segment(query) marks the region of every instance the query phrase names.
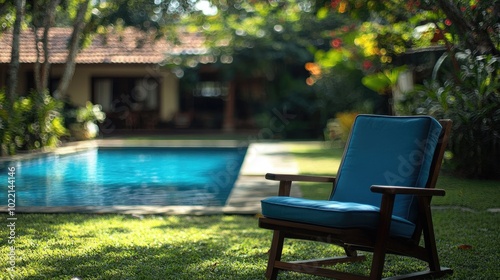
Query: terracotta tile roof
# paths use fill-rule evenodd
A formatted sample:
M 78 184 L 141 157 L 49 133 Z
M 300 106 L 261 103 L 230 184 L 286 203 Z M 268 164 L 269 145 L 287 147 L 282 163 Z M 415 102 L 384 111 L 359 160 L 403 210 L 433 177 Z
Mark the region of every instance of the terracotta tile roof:
M 76 59 L 76 63 L 81 64 L 121 63 L 134 64 L 144 64 L 159 63 L 163 61 L 166 54 L 199 53 L 206 52 L 203 46 L 204 38 L 196 34 L 183 34 L 180 39 L 181 45 L 175 45 L 164 39 L 153 40 L 144 33 L 133 28 L 126 28 L 120 32 L 110 32 L 106 35 L 94 35 L 91 45 L 80 51 Z M 68 52 L 66 48 L 67 43 L 71 35 L 72 28 L 59 28 L 55 27 L 50 29 L 49 34 L 49 61 L 54 64 L 65 63 Z M 32 30 L 26 30 L 22 32 L 20 40 L 20 63 L 36 63 L 35 39 Z M 0 35 L 0 63 L 9 63 L 11 55 L 12 33 L 7 32 Z

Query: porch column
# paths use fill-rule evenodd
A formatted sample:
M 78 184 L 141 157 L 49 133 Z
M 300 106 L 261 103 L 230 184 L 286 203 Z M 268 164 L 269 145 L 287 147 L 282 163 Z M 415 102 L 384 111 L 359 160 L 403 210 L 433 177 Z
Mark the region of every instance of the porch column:
M 235 114 L 235 82 L 231 81 L 229 84 L 227 96 L 225 103 L 224 109 L 223 130 L 223 131 L 227 132 L 231 132 L 234 131 L 235 127 L 234 112 Z

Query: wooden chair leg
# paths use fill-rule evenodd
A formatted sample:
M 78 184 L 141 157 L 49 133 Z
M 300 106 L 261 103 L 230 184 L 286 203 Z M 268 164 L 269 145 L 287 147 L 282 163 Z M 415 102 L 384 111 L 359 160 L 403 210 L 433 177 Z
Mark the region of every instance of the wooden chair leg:
M 281 260 L 282 250 L 283 250 L 284 238 L 283 234 L 279 230 L 275 230 L 273 234 L 273 237 L 271 247 L 269 253 L 269 257 L 268 264 L 266 272 L 266 278 L 270 280 L 274 280 L 277 279 L 277 275 L 279 271 L 279 269 L 275 268 L 275 262 Z
M 379 228 L 377 232 L 377 241 L 373 253 L 373 257 L 370 275 L 371 280 L 381 279 L 384 267 L 385 261 L 386 249 L 387 241 L 389 233 L 391 221 L 391 217 L 393 210 L 393 206 L 395 198 L 395 195 L 383 195 L 382 200 L 380 214 L 380 221 Z
M 425 197 L 420 199 L 421 207 L 424 211 L 424 242 L 428 255 L 428 262 L 430 271 L 440 271 L 441 267 L 440 266 L 435 238 L 431 212 L 430 205 L 430 198 Z
M 385 250 L 384 248 L 380 248 L 374 250 L 371 268 L 370 275 L 369 279 L 374 280 L 381 279 L 385 262 Z

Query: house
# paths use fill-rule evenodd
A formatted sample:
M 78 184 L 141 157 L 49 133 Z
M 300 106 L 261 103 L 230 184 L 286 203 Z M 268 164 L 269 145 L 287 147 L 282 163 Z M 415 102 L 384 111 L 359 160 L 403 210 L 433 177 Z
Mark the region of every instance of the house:
M 80 51 L 76 58 L 75 72 L 68 89 L 66 98 L 74 105 L 81 106 L 88 101 L 101 105 L 103 110 L 107 115 L 107 123 L 105 129 L 156 129 L 159 124 L 174 123 L 179 126 L 188 126 L 192 118 L 193 108 L 188 108 L 190 112 L 181 112 L 190 106 L 181 105 L 179 83 L 179 77 L 169 69 L 161 66 L 166 55 L 191 54 L 199 54 L 205 51 L 203 46 L 204 38 L 196 34 L 184 34 L 179 38 L 181 43 L 176 45 L 169 43 L 166 39 L 154 40 L 145 33 L 132 28 L 125 28 L 121 30 L 111 30 L 105 34 L 93 35 L 91 44 Z M 49 87 L 53 93 L 64 70 L 67 54 L 66 46 L 73 29 L 54 27 L 49 30 L 49 59 L 51 64 Z M 17 90 L 20 95 L 24 94 L 34 87 L 34 67 L 36 60 L 35 37 L 31 30 L 23 30 L 20 39 L 20 61 L 19 82 Z M 0 88 L 5 86 L 11 54 L 12 33 L 0 33 Z M 223 87 L 213 81 L 204 81 L 197 86 L 204 95 L 215 93 Z M 233 102 L 231 106 L 223 105 L 224 115 L 228 118 L 226 126 L 232 129 L 234 106 Z

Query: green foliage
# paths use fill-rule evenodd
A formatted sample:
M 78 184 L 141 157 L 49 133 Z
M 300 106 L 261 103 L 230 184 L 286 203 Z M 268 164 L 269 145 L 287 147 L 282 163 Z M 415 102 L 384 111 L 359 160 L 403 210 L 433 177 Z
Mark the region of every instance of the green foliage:
M 27 106 L 26 102 L 15 102 L 12 105 L 7 98 L 3 89 L 0 93 L 0 135 L 1 153 L 2 155 L 13 154 L 24 144 L 24 138 L 21 136 L 25 134 L 26 128 L 26 122 L 22 110 Z
M 106 114 L 102 110 L 102 106 L 98 104 L 94 105 L 88 100 L 84 106 L 75 108 L 66 113 L 68 121 L 68 126 L 72 137 L 77 140 L 83 140 L 92 139 L 96 137 L 99 133 L 99 127 L 97 126 L 97 122 L 101 123 L 106 119 Z M 70 104 L 66 104 L 67 106 Z
M 384 26 L 376 34 L 380 49 L 384 48 L 390 53 L 391 46 L 399 47 L 427 46 L 431 43 L 444 45 L 446 41 L 461 48 L 468 48 L 486 53 L 499 54 L 500 30 L 498 11 L 499 1 L 460 0 L 440 1 L 431 0 L 385 1 L 334 0 L 332 4 L 332 11 L 347 14 L 353 17 L 368 22 L 372 25 L 376 22 Z M 427 34 L 421 34 L 417 36 L 415 27 L 430 24 L 434 27 L 429 29 Z M 420 41 L 427 38 L 432 40 L 426 42 Z
M 402 72 L 406 71 L 407 67 L 405 66 L 401 66 L 394 68 L 385 70 L 381 72 L 377 72 L 366 76 L 362 78 L 362 83 L 364 85 L 372 90 L 381 94 L 385 94 L 389 91 L 390 92 L 397 82 L 399 76 Z
M 3 22 L 0 26 L 0 31 L 2 31 L 12 27 L 14 25 L 15 17 L 11 16 L 15 14 L 15 7 L 14 2 L 16 1 L 0 0 L 0 22 Z
M 89 101 L 87 101 L 85 106 L 77 108 L 76 111 L 76 121 L 80 123 L 92 122 L 94 123 L 98 122 L 102 123 L 105 119 L 106 117 L 105 113 L 102 112 L 102 108 L 101 105 L 95 105 L 93 104 Z
M 450 141 L 450 149 L 453 153 L 452 164 L 458 173 L 468 177 L 479 178 L 500 178 L 500 95 L 500 58 L 491 55 L 483 56 L 474 56 L 471 51 L 457 53 L 456 62 L 461 66 L 455 77 L 449 77 L 442 82 L 435 80 L 428 82 L 423 86 L 417 87 L 415 91 L 406 94 L 399 107 L 403 114 L 429 114 L 441 118 L 449 118 L 453 120 L 453 131 Z
M 283 1 L 239 1 L 235 3 L 224 1 L 212 1 L 218 12 L 210 14 L 202 11 L 185 18 L 183 22 L 186 31 L 204 35 L 206 51 L 200 54 L 188 54 L 170 55 L 166 57 L 166 64 L 173 68 L 175 73 L 186 74 L 183 79 L 188 79 L 188 73 L 194 70 L 201 74 L 208 63 L 212 68 L 217 70 L 218 75 L 212 79 L 240 82 L 238 80 L 261 79 L 265 85 L 265 105 L 254 109 L 255 114 L 260 114 L 259 119 L 260 128 L 269 130 L 269 121 L 276 118 L 272 110 L 286 111 L 293 115 L 293 119 L 286 121 L 283 131 L 274 131 L 269 137 L 306 138 L 316 137 L 322 134 L 322 129 L 326 120 L 323 109 L 324 103 L 306 83 L 308 73 L 303 66 L 314 59 L 313 55 L 314 51 L 328 48 L 329 41 L 323 39 L 329 36 L 324 30 L 334 28 L 344 24 L 344 18 L 328 13 L 323 4 L 319 5 L 309 1 L 297 0 L 285 0 Z
M 66 134 L 66 130 L 62 116 L 59 112 L 62 108 L 62 102 L 56 100 L 47 93 L 40 93 L 32 92 L 29 96 L 17 98 L 11 106 L 6 100 L 4 93 L 0 94 L 0 100 L 1 108 L 0 115 L 3 126 L 1 134 L 1 140 L 2 152 L 8 154 L 14 154 L 20 150 L 30 150 L 39 149 L 45 147 L 54 147 L 58 145 L 60 141 L 60 137 Z
M 7 154 L 9 154 L 10 146 L 10 137 L 8 131 L 8 127 L 9 111 L 10 105 L 6 97 L 4 89 L 1 89 L 0 92 L 0 144 L 1 142 L 0 151 L 0 155 Z M 8 142 L 9 144 L 6 143 Z
M 330 69 L 324 69 L 321 76 L 312 86 L 314 88 L 318 101 L 317 103 L 321 113 L 323 128 L 326 123 L 327 119 L 334 118 L 338 112 L 355 111 L 362 113 L 370 113 L 377 112 L 381 106 L 378 105 L 382 102 L 382 96 L 374 92 L 363 86 L 361 81 L 364 75 L 361 70 L 344 63 L 341 63 Z
M 316 98 L 310 87 L 307 87 L 303 80 L 291 76 L 287 71 L 283 71 L 280 75 L 276 76 L 273 82 L 268 85 L 266 89 L 268 93 L 268 99 L 264 106 L 260 105 L 256 110 L 262 110 L 256 120 L 258 125 L 261 129 L 259 136 L 265 138 L 307 139 L 320 135 L 322 128 L 318 119 L 318 104 Z
M 375 91 L 390 93 L 384 85 L 389 83 L 382 72 L 397 65 L 392 65 L 393 61 L 402 61 L 397 58 L 413 49 L 440 46 L 449 48 L 466 46 L 480 53 L 499 54 L 500 38 L 500 25 L 497 13 L 499 1 L 454 0 L 450 1 L 417 0 L 407 1 L 370 1 L 348 0 L 331 0 L 330 12 L 339 16 L 343 15 L 356 20 L 329 31 L 331 48 L 318 50 L 315 55 L 315 62 L 320 69 L 311 68 L 311 84 L 320 84 L 322 80 L 327 80 L 323 85 L 334 79 L 343 87 L 351 82 L 351 78 L 341 79 L 337 77 L 345 74 L 339 66 L 344 65 L 344 69 L 358 69 L 368 76 L 363 83 Z M 386 109 L 376 113 L 391 113 L 390 96 L 385 105 L 379 106 Z M 324 10 L 318 14 L 324 17 Z
M 166 63 L 174 66 L 193 67 L 209 63 L 224 67 L 223 71 L 233 75 L 248 76 L 265 75 L 270 78 L 281 73 L 275 67 L 276 62 L 303 66 L 305 62 L 313 60 L 311 50 L 328 47 L 328 42 L 321 39 L 325 37 L 324 30 L 336 27 L 344 23 L 340 18 L 328 13 L 318 18 L 314 12 L 314 5 L 306 1 L 294 0 L 286 0 L 284 1 L 240 1 L 233 5 L 225 1 L 212 1 L 218 8 L 216 14 L 205 14 L 201 11 L 184 18 L 182 23 L 186 31 L 201 34 L 207 39 L 204 43 L 207 49 L 203 54 L 186 54 L 174 55 L 166 57 Z
M 450 1 L 377 1 L 337 0 L 331 2 L 331 12 L 346 15 L 361 21 L 354 26 L 343 26 L 331 32 L 331 49 L 318 52 L 315 58 L 320 70 L 313 68 L 311 77 L 317 85 L 323 80 L 333 80 L 340 73 L 334 69 L 342 64 L 360 69 L 367 76 L 362 80 L 366 86 L 378 92 L 389 92 L 386 86 L 392 83 L 382 71 L 393 67 L 392 60 L 411 49 L 441 45 L 449 50 L 468 48 L 476 55 L 490 54 L 498 57 L 500 45 L 498 7 L 499 1 L 454 0 Z M 461 58 L 453 59 L 446 64 L 439 60 L 434 74 L 438 77 L 413 93 L 408 95 L 400 106 L 399 111 L 404 114 L 432 114 L 453 119 L 454 125 L 450 147 L 453 152 L 453 163 L 457 172 L 466 176 L 484 178 L 500 177 L 499 128 L 500 112 L 497 108 L 500 103 L 498 95 L 498 58 L 483 56 L 475 57 L 470 53 Z M 347 79 L 339 80 L 343 89 Z M 444 65 L 451 65 L 451 69 L 445 69 Z M 443 76 L 447 71 L 452 76 Z

